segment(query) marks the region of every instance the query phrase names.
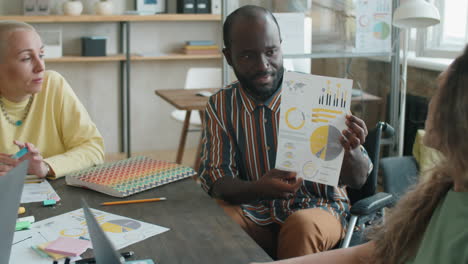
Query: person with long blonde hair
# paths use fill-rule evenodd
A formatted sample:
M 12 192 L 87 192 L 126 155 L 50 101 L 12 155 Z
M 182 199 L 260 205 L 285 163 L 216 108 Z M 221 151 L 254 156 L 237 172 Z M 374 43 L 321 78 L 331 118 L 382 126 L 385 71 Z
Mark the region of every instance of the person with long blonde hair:
M 445 158 L 431 171 L 429 180 L 421 181 L 408 192 L 386 216 L 385 221 L 369 232 L 370 242 L 358 246 L 299 257 L 275 262 L 275 264 L 330 263 L 369 263 L 382 264 L 386 263 L 395 264 L 468 263 L 468 141 L 462 140 L 468 131 L 468 45 L 462 54 L 438 77 L 439 88 L 430 103 L 428 115 L 425 126 L 426 132 L 423 143 L 442 152 Z

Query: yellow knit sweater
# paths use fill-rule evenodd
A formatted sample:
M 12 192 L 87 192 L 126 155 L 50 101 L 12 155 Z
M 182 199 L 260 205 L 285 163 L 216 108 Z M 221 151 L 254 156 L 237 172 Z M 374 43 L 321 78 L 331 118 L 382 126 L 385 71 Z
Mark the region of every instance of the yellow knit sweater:
M 21 126 L 17 127 L 9 123 L 2 112 L 0 112 L 0 153 L 13 154 L 19 150 L 17 146 L 13 144 L 13 140 L 32 143 L 38 148 L 47 163 L 51 166 L 57 177 L 61 177 L 70 172 L 102 163 L 104 156 L 104 147 L 102 137 L 83 106 L 65 79 L 55 71 L 46 71 L 41 92 L 35 95 L 28 115 Z M 28 100 L 19 103 L 15 103 L 2 98 L 9 116 L 14 121 L 22 119 Z

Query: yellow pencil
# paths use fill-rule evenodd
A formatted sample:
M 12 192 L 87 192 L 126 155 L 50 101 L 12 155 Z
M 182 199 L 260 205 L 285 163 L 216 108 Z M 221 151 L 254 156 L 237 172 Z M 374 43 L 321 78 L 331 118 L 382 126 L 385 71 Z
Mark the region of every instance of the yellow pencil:
M 167 199 L 164 197 L 160 197 L 162 198 L 153 198 L 149 199 L 133 200 L 124 201 L 106 202 L 100 204 L 102 205 L 118 205 L 125 204 L 142 203 L 149 202 L 162 201 Z
M 26 180 L 37 180 L 42 179 L 34 175 L 27 175 L 25 179 Z
M 26 184 L 38 183 L 42 183 L 44 181 L 42 180 L 35 180 L 33 181 L 29 180 L 24 182 Z

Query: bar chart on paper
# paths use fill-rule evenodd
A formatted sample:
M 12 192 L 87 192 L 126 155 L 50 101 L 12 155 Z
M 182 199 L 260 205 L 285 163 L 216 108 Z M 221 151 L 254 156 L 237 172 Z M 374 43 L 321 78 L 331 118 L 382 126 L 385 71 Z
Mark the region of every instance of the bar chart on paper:
M 337 83 L 334 88 L 330 80 L 327 80 L 326 83 L 327 85 L 321 89 L 321 94 L 318 100 L 319 105 L 330 106 L 336 107 L 339 108 L 346 108 L 346 107 L 348 103 L 348 91 L 344 89 L 342 89 L 342 87 L 341 83 Z M 336 111 L 330 110 L 331 111 L 336 113 Z

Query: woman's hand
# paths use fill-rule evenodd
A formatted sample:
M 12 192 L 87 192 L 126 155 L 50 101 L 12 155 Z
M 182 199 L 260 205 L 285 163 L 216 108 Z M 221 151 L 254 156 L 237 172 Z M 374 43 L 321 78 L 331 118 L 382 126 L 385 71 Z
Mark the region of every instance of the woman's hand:
M 10 157 L 12 156 L 4 153 L 0 153 L 0 176 L 3 176 L 7 174 L 8 172 L 19 164 L 19 161 Z
M 41 178 L 42 178 L 46 177 L 49 170 L 48 166 L 44 161 L 42 156 L 37 148 L 32 144 L 27 142 L 25 143 L 15 140 L 14 142 L 20 149 L 25 147 L 28 149 L 28 153 L 26 154 L 18 160 L 20 162 L 25 160 L 29 160 L 29 164 L 28 173 L 29 174 L 35 175 Z

